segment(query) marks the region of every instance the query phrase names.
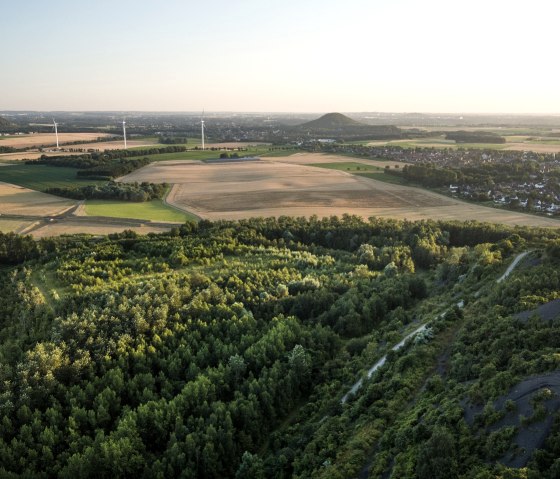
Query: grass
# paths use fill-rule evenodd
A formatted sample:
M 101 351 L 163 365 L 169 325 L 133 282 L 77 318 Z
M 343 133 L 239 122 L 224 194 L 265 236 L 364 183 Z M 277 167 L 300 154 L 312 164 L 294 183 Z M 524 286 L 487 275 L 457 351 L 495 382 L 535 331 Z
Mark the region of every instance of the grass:
M 188 220 L 193 221 L 199 221 L 195 215 L 180 211 L 167 205 L 161 200 L 154 200 L 140 203 L 111 200 L 87 200 L 85 203 L 85 210 L 87 215 L 92 216 L 102 216 L 120 218 L 126 218 L 159 221 L 180 222 L 182 223 Z
M 145 156 L 152 161 L 184 160 L 202 160 L 219 158 L 224 151 L 212 150 L 207 149 L 205 150 L 200 150 L 172 153 L 165 153 Z M 278 156 L 284 156 L 288 154 L 287 151 L 269 151 L 268 145 L 263 147 L 249 148 L 245 151 L 237 152 L 239 156 L 274 156 L 275 153 L 283 153 Z M 190 147 L 192 145 L 186 145 Z
M 378 171 L 382 172 L 383 168 L 377 166 L 356 162 L 334 162 L 332 163 L 318 163 L 311 165 L 313 166 L 323 168 L 332 169 L 341 171 L 345 171 L 353 173 L 361 171 Z
M 13 184 L 35 190 L 42 191 L 51 187 L 62 187 L 83 186 L 107 183 L 105 181 L 91 180 L 81 180 L 76 177 L 77 169 L 65 167 L 56 167 L 44 165 L 28 165 L 20 163 L 0 167 L 0 181 Z
M 338 163 L 325 163 L 313 164 L 312 166 L 349 172 L 356 175 L 365 177 L 388 183 L 408 186 L 412 185 L 406 179 L 396 175 L 388 174 L 384 173 L 385 168 L 382 168 L 377 166 L 354 162 L 342 162 Z
M 380 181 L 387 183 L 408 186 L 416 186 L 408 181 L 404 178 L 400 176 L 390 174 L 386 174 L 383 172 L 375 172 L 371 173 L 365 172 L 363 173 L 357 172 L 356 175 L 365 177 Z

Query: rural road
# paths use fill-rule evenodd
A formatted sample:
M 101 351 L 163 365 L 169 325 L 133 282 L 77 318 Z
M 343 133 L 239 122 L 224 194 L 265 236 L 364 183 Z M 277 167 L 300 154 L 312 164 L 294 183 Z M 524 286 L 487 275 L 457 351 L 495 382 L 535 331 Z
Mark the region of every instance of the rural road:
M 496 280 L 499 283 L 506 279 L 513 271 L 519 263 L 529 252 L 528 250 L 517 255 L 502 276 Z M 397 351 L 401 349 L 409 339 L 410 339 L 427 328 L 427 323 L 425 323 L 404 337 L 400 342 L 391 348 L 392 351 Z M 346 403 L 349 397 L 357 392 L 363 386 L 363 378 L 361 378 L 351 386 L 351 387 L 344 395 L 341 400 L 341 404 Z M 367 375 L 368 380 L 373 374 L 373 373 L 385 364 L 387 359 L 387 355 L 385 355 L 380 359 L 368 370 Z M 464 306 L 464 300 L 460 300 L 456 305 L 457 307 L 462 309 Z M 442 313 L 437 317 L 440 317 L 446 313 Z

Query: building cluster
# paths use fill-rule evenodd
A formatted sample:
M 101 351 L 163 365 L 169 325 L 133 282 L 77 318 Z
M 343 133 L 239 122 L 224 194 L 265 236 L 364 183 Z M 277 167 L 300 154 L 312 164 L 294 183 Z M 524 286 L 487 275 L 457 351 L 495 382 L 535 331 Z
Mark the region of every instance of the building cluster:
M 368 146 L 356 144 L 338 144 L 332 145 L 316 144 L 311 148 L 336 153 L 340 153 L 405 162 L 409 164 L 427 165 L 436 168 L 457 171 L 457 183 L 451 184 L 440 190 L 445 193 L 468 200 L 490 202 L 497 206 L 542 213 L 549 215 L 560 215 L 560 154 L 470 148 L 466 149 L 406 148 L 391 146 Z

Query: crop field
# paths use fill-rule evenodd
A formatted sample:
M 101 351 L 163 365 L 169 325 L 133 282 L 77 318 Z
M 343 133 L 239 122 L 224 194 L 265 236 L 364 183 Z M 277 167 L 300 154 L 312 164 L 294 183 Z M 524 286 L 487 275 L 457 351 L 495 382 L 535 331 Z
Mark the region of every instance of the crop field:
M 29 135 L 13 135 L 0 137 L 0 145 L 8 147 L 20 148 L 56 146 L 56 137 L 54 133 L 41 133 Z M 108 134 L 95 132 L 91 133 L 59 133 L 58 136 L 59 140 L 59 144 L 78 142 L 89 143 L 98 139 L 113 136 Z M 104 143 L 93 143 L 97 145 Z M 73 146 L 74 147 L 78 147 L 77 145 Z
M 106 183 L 102 181 L 77 179 L 76 175 L 77 169 L 64 167 L 54 167 L 46 165 L 28 165 L 21 163 L 19 164 L 7 164 L 0 166 L 0 181 L 16 185 L 35 190 L 42 191 L 50 187 L 60 187 L 83 186 Z
M 32 223 L 24 220 L 14 219 L 5 219 L 0 217 L 0 232 L 4 233 L 11 232 L 18 232 L 22 231 Z
M 555 153 L 560 152 L 560 141 L 552 138 L 515 134 L 509 135 L 504 135 L 506 142 L 501 144 L 483 143 L 457 143 L 451 140 L 446 140 L 443 136 L 437 137 L 403 140 L 377 141 L 365 142 L 369 146 L 399 146 L 405 148 L 413 148 L 417 147 L 432 148 L 450 148 L 454 149 L 461 148 L 476 148 L 500 150 L 523 151 L 531 151 L 543 153 Z
M 484 207 L 463 202 L 418 188 L 383 182 L 349 173 L 338 169 L 318 168 L 312 164 L 347 163 L 351 167 L 362 162 L 354 158 L 332 155 L 303 154 L 286 157 L 266 158 L 257 161 L 204 163 L 195 161 L 187 162 L 175 161 L 154 163 L 123 177 L 121 181 L 135 181 L 166 182 L 174 184 L 167 201 L 173 205 L 207 219 L 236 219 L 260 216 L 322 216 L 354 214 L 364 217 L 374 216 L 414 220 L 418 219 L 465 220 L 470 219 L 514 225 L 524 225 L 560 227 L 560 222 L 553 219 Z M 386 163 L 400 164 L 395 162 L 374 162 L 383 168 Z M 373 164 L 372 160 L 363 160 L 364 164 Z
M 14 185 L 0 182 L 0 214 L 42 216 L 60 214 L 77 203 L 75 201 L 61 198 Z
M 26 151 L 11 153 L 4 153 L 0 154 L 0 162 L 4 162 L 4 164 L 23 160 L 30 160 L 37 159 L 44 155 L 47 156 L 62 156 L 75 155 L 75 152 L 67 151 L 44 151 L 44 152 L 33 150 Z
M 90 148 L 100 150 L 105 150 L 124 149 L 124 143 L 122 139 L 118 139 L 116 140 L 103 142 L 91 143 L 85 143 L 73 145 L 72 144 L 71 148 L 79 148 L 86 149 Z M 127 148 L 137 148 L 155 146 L 153 145 L 165 146 L 163 145 L 159 145 L 156 139 L 127 139 Z
M 82 211 L 89 216 L 104 216 L 118 218 L 128 218 L 148 220 L 162 221 L 183 223 L 188 220 L 196 220 L 196 217 L 183 211 L 178 210 L 163 203 L 162 200 L 154 200 L 142 203 L 107 200 L 87 200 Z
M 125 230 L 133 230 L 139 234 L 156 233 L 160 233 L 170 230 L 169 226 L 152 225 L 148 223 L 136 225 L 131 225 L 127 223 L 109 222 L 97 219 L 90 219 L 86 222 L 76 219 L 68 218 L 63 221 L 48 223 L 41 225 L 29 233 L 36 238 L 50 237 L 69 234 L 80 234 L 103 235 L 121 232 Z

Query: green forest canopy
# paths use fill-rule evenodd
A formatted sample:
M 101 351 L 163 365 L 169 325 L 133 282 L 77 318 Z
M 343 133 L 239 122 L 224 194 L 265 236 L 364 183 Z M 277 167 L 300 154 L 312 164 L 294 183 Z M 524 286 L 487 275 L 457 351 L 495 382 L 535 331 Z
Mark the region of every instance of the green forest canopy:
M 0 234 L 0 278 L 3 294 L 0 298 L 0 473 L 6 477 L 300 477 L 355 477 L 367 464 L 372 477 L 483 477 L 506 477 L 507 458 L 523 425 L 499 425 L 508 417 L 494 403 L 520 381 L 534 374 L 552 374 L 559 369 L 559 322 L 517 321 L 512 315 L 556 298 L 560 289 L 558 232 L 467 223 L 405 222 L 344 216 L 322 219 L 287 218 L 187 224 L 167 234 L 139 236 L 131 231 L 103 238 L 72 236 L 37 241 L 12 234 Z M 555 424 L 526 467 L 527 477 L 556 477 L 560 428 Z M 363 371 L 387 352 L 387 363 L 343 406 L 339 399 Z M 530 257 L 508 281 L 494 283 L 516 251 L 532 250 Z M 388 350 L 409 330 L 427 322 L 429 331 L 396 353 Z M 535 414 L 524 422 L 538 425 L 542 415 L 553 417 L 541 392 L 534 398 Z M 465 410 L 480 405 L 481 413 L 469 423 Z M 466 302 L 464 310 L 455 306 L 460 299 Z

